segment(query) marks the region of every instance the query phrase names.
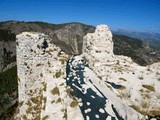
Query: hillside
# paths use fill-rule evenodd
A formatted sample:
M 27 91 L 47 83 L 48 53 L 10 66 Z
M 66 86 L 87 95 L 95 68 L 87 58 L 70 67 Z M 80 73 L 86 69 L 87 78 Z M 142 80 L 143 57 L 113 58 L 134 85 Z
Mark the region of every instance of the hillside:
M 36 119 L 41 120 L 45 119 L 50 120 L 54 119 L 57 120 L 87 120 L 91 119 L 100 120 L 130 120 L 134 119 L 139 120 L 143 119 L 145 120 L 153 118 L 158 119 L 160 115 L 159 104 L 159 95 L 160 91 L 159 80 L 159 62 L 145 67 L 137 64 L 129 57 L 121 55 L 114 55 L 113 48 L 114 43 L 112 39 L 112 34 L 107 25 L 98 25 L 96 28 L 94 33 L 89 33 L 83 37 L 83 45 L 82 54 L 73 56 L 68 55 L 57 46 L 50 41 L 52 40 L 49 36 L 42 33 L 28 32 L 24 32 L 18 35 L 17 36 L 17 60 L 18 82 L 18 99 L 19 103 L 18 110 L 15 116 L 15 119 Z
M 132 113 L 129 114 L 129 116 L 125 117 L 125 112 L 132 112 L 128 107 L 132 108 L 143 115 L 143 119 L 150 119 L 154 116 L 156 116 L 158 120 L 159 118 L 159 97 L 159 75 L 159 62 L 145 67 L 137 64 L 129 57 L 121 55 L 115 55 L 113 52 L 113 47 L 112 34 L 109 29 L 107 25 L 97 25 L 95 33 L 91 33 L 87 34 L 84 38 L 86 42 L 84 42 L 83 49 L 83 54 L 85 58 L 89 64 L 90 69 L 93 71 L 100 80 L 96 82 L 92 82 L 103 94 L 107 96 L 107 97 L 113 104 L 118 112 L 122 117 L 123 115 L 123 119 L 132 120 L 137 119 L 135 120 L 139 120 L 142 118 L 136 116 L 136 114 Z M 90 72 L 87 76 L 88 82 L 91 80 L 95 79 L 91 73 Z M 131 47 L 134 47 L 136 50 L 137 45 Z M 127 106 L 122 107 L 123 103 Z M 140 41 L 138 45 L 142 45 Z M 107 91 L 105 90 L 110 89 L 110 91 L 105 92 Z M 150 118 L 146 118 L 146 114 L 148 117 Z M 87 72 L 84 73 L 87 74 Z M 120 97 L 120 102 L 119 100 Z
M 15 66 L 5 71 L 0 73 L 0 82 L 1 80 L 0 89 L 0 117 L 2 120 L 6 118 L 6 117 L 10 118 L 10 114 L 12 115 L 13 114 L 16 107 L 17 107 L 18 89 L 17 72 L 17 67 Z
M 120 29 L 116 30 L 112 30 L 113 34 L 122 35 L 128 36 L 139 39 L 147 41 L 151 44 L 157 47 L 160 47 L 160 34 L 159 33 L 149 32 L 140 32 L 128 30 Z
M 88 34 L 86 33 L 91 33 L 95 32 L 95 27 L 78 23 L 70 23 L 55 25 L 57 24 L 52 24 L 41 22 L 23 22 L 14 21 L 10 21 L 6 22 L 1 22 L 0 25 L 0 50 L 1 48 L 0 57 L 1 55 L 0 60 L 1 64 L 0 71 L 6 71 L 0 75 L 6 74 L 6 73 L 10 76 L 13 72 L 16 74 L 16 70 L 14 67 L 16 64 L 16 46 L 18 46 L 21 44 L 18 42 L 16 42 L 16 36 L 17 34 L 21 34 L 22 32 L 27 31 L 32 33 L 37 32 L 45 33 L 48 37 L 43 38 L 48 41 L 51 46 L 53 45 L 57 46 L 59 50 L 60 50 L 57 54 L 61 53 L 60 51 L 63 51 L 66 55 L 78 55 L 83 53 L 83 45 L 86 41 L 87 40 L 83 37 Z M 159 57 L 160 56 L 158 48 L 151 46 L 145 41 L 128 37 L 127 36 L 117 35 L 113 34 L 113 50 L 112 52 L 116 55 L 122 55 L 130 57 L 134 60 L 133 61 L 140 65 L 144 66 L 149 65 L 160 60 Z M 13 89 L 17 91 L 17 83 L 16 79 L 11 80 L 2 76 L 1 81 L 3 81 L 2 87 L 0 88 L 6 88 L 2 90 L 0 90 L 1 94 L 0 93 L 1 99 L 1 104 L 4 104 L 3 103 L 2 99 L 6 96 L 5 93 L 6 93 L 10 96 L 6 99 L 11 100 L 9 104 L 13 102 L 16 107 L 15 101 L 14 102 L 12 98 L 9 98 L 14 95 L 14 100 L 15 100 L 16 92 L 12 91 L 10 84 L 13 83 L 14 87 Z M 29 68 L 31 68 L 32 64 L 29 67 L 28 64 L 23 63 L 26 65 L 27 73 Z M 52 57 L 50 55 L 53 51 L 48 51 L 46 55 L 50 54 L 49 55 L 48 57 Z M 11 68 L 12 72 L 8 74 L 6 70 L 10 69 L 8 68 Z M 24 58 L 27 58 L 30 54 L 29 52 L 28 54 L 24 54 Z M 34 38 L 31 33 L 31 35 L 29 39 L 33 42 L 32 36 Z M 104 46 L 107 50 L 108 48 L 107 44 L 104 44 Z M 35 51 L 32 49 L 29 50 L 35 53 L 36 49 L 34 47 Z M 61 59 L 61 63 L 65 63 L 64 59 Z M 49 45 L 44 42 L 44 46 L 43 49 L 44 47 Z M 100 78 L 104 75 L 99 75 L 98 78 Z M 43 54 L 42 52 L 41 59 L 43 59 Z M 34 70 L 38 72 L 39 68 Z M 99 43 L 101 43 L 101 39 L 99 39 Z M 52 64 L 49 61 L 48 65 Z M 22 50 L 18 53 L 20 53 L 24 50 Z M 111 83 L 114 81 L 108 81 Z M 71 94 L 75 96 L 75 93 Z M 41 46 L 37 47 L 40 49 Z M 28 42 L 27 44 L 32 44 Z M 44 65 L 42 65 L 43 69 Z M 26 49 L 25 46 L 24 49 Z M 136 69 L 138 68 L 133 68 Z M 76 71 L 71 71 L 74 72 Z
M 160 61 L 160 49 L 155 47 L 156 46 L 153 46 L 146 41 L 143 41 L 139 39 L 128 37 L 129 36 L 119 35 L 113 34 L 114 48 L 114 54 L 119 55 L 123 55 L 131 57 L 134 61 L 135 62 L 139 64 L 140 65 L 145 66 L 150 64 L 156 62 Z
M 77 54 L 81 54 L 82 52 L 83 36 L 87 34 L 87 33 L 91 33 L 95 31 L 95 27 L 79 23 L 74 23 L 56 24 L 52 24 L 41 22 L 26 22 L 12 21 L 8 21 L 6 22 L 1 22 L 0 25 L 0 48 L 2 52 L 0 54 L 1 58 L 0 61 L 2 63 L 0 67 L 0 71 L 4 69 L 9 64 L 15 61 L 16 60 L 15 55 L 15 43 L 14 43 L 16 35 L 21 33 L 22 32 L 39 32 L 44 33 L 52 38 L 52 43 L 56 44 L 58 46 L 64 51 L 68 54 L 72 55 Z M 146 65 L 159 61 L 159 50 L 155 47 L 151 46 L 148 42 L 137 39 L 132 38 L 125 36 L 113 34 L 113 39 L 115 44 L 114 47 L 114 53 L 118 55 L 125 55 L 130 57 L 137 63 L 141 65 Z

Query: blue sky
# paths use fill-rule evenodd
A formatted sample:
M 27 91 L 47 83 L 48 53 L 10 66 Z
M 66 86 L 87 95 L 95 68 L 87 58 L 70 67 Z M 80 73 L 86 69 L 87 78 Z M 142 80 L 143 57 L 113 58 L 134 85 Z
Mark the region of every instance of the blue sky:
M 160 33 L 160 0 L 0 0 L 0 21 L 14 20 L 25 21 L 42 21 L 52 23 L 56 23 L 77 22 L 81 22 L 87 24 L 94 25 L 94 26 L 98 24 L 106 24 L 112 29 L 116 29 L 120 28 L 130 30 L 143 31 L 152 32 L 156 32 Z

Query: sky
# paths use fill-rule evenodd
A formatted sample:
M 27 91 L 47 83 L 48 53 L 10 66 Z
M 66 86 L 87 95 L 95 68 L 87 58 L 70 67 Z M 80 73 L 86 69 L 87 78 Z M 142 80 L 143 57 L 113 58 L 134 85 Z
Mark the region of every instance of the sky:
M 155 32 L 160 33 L 160 0 L 0 0 L 0 21 L 16 20 L 21 21 L 40 21 L 52 23 L 57 24 L 71 22 L 79 22 L 95 26 L 99 24 L 107 24 L 110 28 L 114 30 L 118 29 L 133 30 L 143 32 Z

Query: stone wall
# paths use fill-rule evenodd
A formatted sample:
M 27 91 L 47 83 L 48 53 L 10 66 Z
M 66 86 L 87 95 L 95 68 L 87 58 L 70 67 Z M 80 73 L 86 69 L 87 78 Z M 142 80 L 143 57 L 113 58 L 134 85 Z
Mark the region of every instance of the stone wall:
M 67 55 L 63 52 L 62 52 L 60 48 L 52 44 L 50 44 L 50 38 L 44 34 L 38 33 L 25 32 L 17 36 L 17 62 L 18 82 L 19 110 L 17 116 L 16 114 L 16 119 L 30 119 L 34 120 L 45 119 L 53 120 L 51 119 L 58 120 L 62 120 L 68 117 L 71 117 L 71 114 L 67 116 L 67 111 L 72 110 L 77 112 L 79 109 L 75 107 L 73 110 L 71 109 L 69 105 L 72 100 L 67 94 L 66 89 L 66 83 L 65 79 L 66 73 L 66 62 L 68 59 L 68 55 Z M 78 113 L 81 115 L 80 111 Z

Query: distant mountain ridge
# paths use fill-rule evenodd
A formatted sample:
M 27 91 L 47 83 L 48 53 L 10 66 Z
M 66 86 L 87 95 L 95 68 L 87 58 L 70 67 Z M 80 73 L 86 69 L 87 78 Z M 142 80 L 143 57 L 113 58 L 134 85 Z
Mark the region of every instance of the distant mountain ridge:
M 31 101 L 28 102 L 24 101 L 19 102 L 19 104 L 22 108 L 20 111 L 23 118 L 31 117 L 26 114 L 37 113 L 37 117 L 41 117 L 39 111 L 52 104 L 54 105 L 63 103 L 63 97 L 67 98 L 59 93 L 64 93 L 66 80 L 69 80 L 75 85 L 73 81 L 74 79 L 79 81 L 76 88 L 81 84 L 80 92 L 87 93 L 85 89 L 86 84 L 81 83 L 81 78 L 74 72 L 77 72 L 77 68 L 73 70 L 75 63 L 79 63 L 75 66 L 80 68 L 80 73 L 83 77 L 83 72 L 86 76 L 85 80 L 86 80 L 87 86 L 92 87 L 96 86 L 92 83 L 92 79 L 103 92 L 104 85 L 109 92 L 105 92 L 107 96 L 106 98 L 102 95 L 102 100 L 113 108 L 109 101 L 106 101 L 112 87 L 108 85 L 113 83 L 119 87 L 120 79 L 123 83 L 119 89 L 122 90 L 126 89 L 128 85 L 128 81 L 134 81 L 129 78 L 139 79 L 141 84 L 144 81 L 149 80 L 147 74 L 151 74 L 155 76 L 154 81 L 160 80 L 159 79 L 158 63 L 154 66 L 149 64 L 160 61 L 160 50 L 149 45 L 148 42 L 142 40 L 136 39 L 122 35 L 113 35 L 113 40 L 111 35 L 108 40 L 105 38 L 105 26 L 96 31 L 94 26 L 91 26 L 76 22 L 61 24 L 53 24 L 42 22 L 30 22 L 8 21 L 6 22 L 0 22 L 0 64 L 1 62 L 3 72 L 0 76 L 1 82 L 0 86 L 2 93 L 6 93 L 6 95 L 0 93 L 0 104 L 3 104 L 5 99 L 15 99 L 17 98 L 17 81 L 21 82 L 19 90 L 22 90 L 19 96 L 23 101 L 24 95 L 30 95 Z M 102 73 L 94 80 L 90 70 L 87 70 L 88 65 L 86 65 L 86 71 L 84 71 L 84 67 L 81 63 L 82 59 L 75 59 L 75 61 L 69 62 L 71 71 L 68 74 L 67 79 L 65 73 L 68 73 L 65 70 L 66 63 L 71 55 L 83 54 L 82 50 L 84 51 L 94 52 L 99 56 L 94 58 L 105 57 L 99 60 L 105 61 L 103 65 L 104 69 L 102 69 L 101 62 L 95 61 L 95 69 L 97 72 L 103 73 L 107 78 L 104 80 L 110 80 L 107 86 L 105 81 L 101 82 L 104 77 Z M 58 107 L 59 111 L 57 112 L 56 107 L 52 106 L 52 110 L 48 109 L 50 114 L 54 111 L 64 118 L 68 117 L 73 118 L 72 115 L 67 115 L 67 113 L 75 115 L 74 113 L 66 110 L 64 104 L 62 110 L 59 104 Z M 14 65 L 16 65 L 16 59 L 19 68 L 16 70 L 16 66 L 11 70 L 5 71 L 6 66 L 11 65 L 10 68 Z M 8 108 L 5 110 L 0 111 L 0 118 L 6 117 Z M 85 51 L 83 44 L 89 40 L 84 38 L 88 35 L 91 38 Z M 10 79 L 12 70 L 13 75 L 13 76 L 17 75 L 17 71 L 21 75 L 14 78 L 13 82 Z M 72 100 L 70 106 L 74 107 L 79 101 Z M 104 112 L 104 103 L 98 111 L 99 114 Z M 90 109 L 87 109 L 84 115 L 94 111 Z M 42 107 L 39 103 L 46 103 L 47 100 L 47 104 Z M 129 56 L 133 60 L 129 59 L 129 63 L 127 65 L 128 57 L 123 56 Z M 9 85 L 13 83 L 15 84 L 14 89 Z M 138 66 L 132 62 L 132 60 L 137 63 L 142 66 Z M 88 106 L 91 104 L 87 102 L 83 106 Z M 106 39 L 112 45 L 105 43 Z M 100 115 L 92 116 L 98 119 Z M 94 99 L 99 97 L 95 96 L 90 96 Z M 51 95 L 45 94 L 46 90 Z M 139 68 L 144 70 L 137 72 Z M 24 72 L 28 78 L 24 78 Z M 41 114 L 46 118 L 47 118 L 46 114 Z M 121 55 L 118 57 L 114 57 L 114 55 Z M 23 39 L 27 43 L 23 44 Z M 100 51 L 102 45 L 104 49 Z M 104 51 L 106 55 L 101 55 Z M 117 78 L 114 78 L 115 74 L 117 74 Z M 41 84 L 39 88 L 37 82 Z M 135 108 L 134 103 L 131 107 Z M 92 59 L 86 59 L 87 62 Z M 89 67 L 94 60 L 90 62 Z M 147 65 L 150 65 L 149 67 L 143 67 Z M 119 106 L 119 102 L 115 101 L 118 105 Z M 109 114 L 106 118 L 111 117 Z M 110 51 L 106 51 L 111 47 Z M 111 54 L 112 50 L 115 54 Z M 51 82 L 46 82 L 46 79 L 48 80 Z M 128 89 L 132 91 L 136 89 Z M 69 94 L 73 90 L 69 90 Z M 121 91 L 118 95 L 122 95 Z M 54 98 L 52 102 L 50 98 Z M 159 85 L 155 84 L 156 88 Z M 31 107 L 26 108 L 26 105 Z M 20 37 L 15 38 L 16 35 Z M 122 60 L 118 58 L 123 58 L 123 62 Z M 42 91 L 39 93 L 35 91 Z M 85 54 L 88 58 L 89 55 Z M 24 93 L 23 88 L 26 90 Z M 132 66 L 129 66 L 131 62 Z M 143 72 L 147 70 L 149 72 Z M 155 89 L 159 90 L 159 87 Z M 33 96 L 37 94 L 37 97 Z M 126 110 L 125 108 L 120 110 Z M 16 50 L 16 45 L 18 49 Z M 97 70 L 97 65 L 99 66 Z M 130 75 L 128 79 L 128 74 Z M 23 108 L 27 111 L 25 112 Z M 124 117 L 128 118 L 129 116 Z M 11 100 L 12 104 L 13 100 Z M 38 102 L 38 104 L 34 104 Z
M 148 41 L 150 43 L 158 47 L 160 47 L 160 34 L 159 33 L 149 32 L 142 32 L 127 30 L 122 29 L 118 29 L 116 30 L 112 30 L 113 34 L 124 35 L 135 38 Z
M 93 26 L 88 25 L 76 22 L 67 23 L 61 24 L 52 24 L 38 21 L 34 22 L 7 21 L 5 22 L 0 22 L 0 38 L 1 46 L 0 48 L 2 52 L 1 52 L 0 56 L 2 56 L 0 60 L 2 70 L 9 63 L 13 61 L 12 58 L 15 60 L 15 36 L 23 32 L 36 32 L 45 33 L 45 34 L 50 36 L 52 40 L 50 41 L 60 47 L 63 51 L 70 55 L 81 54 L 82 52 L 83 36 L 84 36 L 88 33 L 92 33 L 95 31 L 95 27 Z M 141 65 L 146 65 L 155 62 L 159 61 L 159 53 L 157 49 L 149 44 L 145 41 L 140 40 L 121 35 L 117 35 L 113 33 L 113 39 L 115 43 L 114 46 L 114 53 L 118 55 L 126 55 L 130 57 L 137 63 Z M 157 54 L 154 57 L 149 55 L 154 52 Z M 11 44 L 10 42 L 11 40 L 14 44 Z M 5 37 L 6 35 L 10 37 Z

